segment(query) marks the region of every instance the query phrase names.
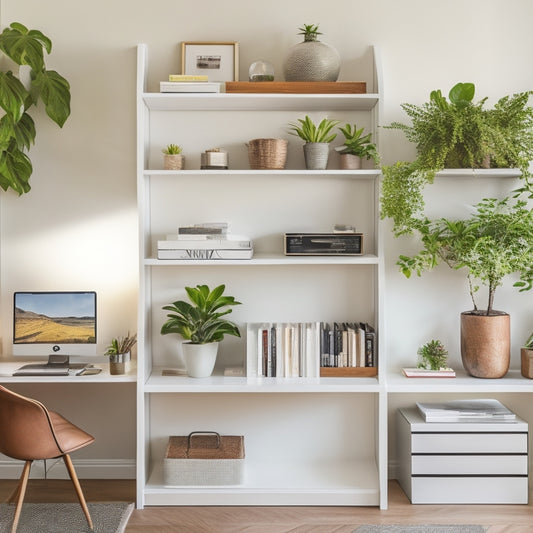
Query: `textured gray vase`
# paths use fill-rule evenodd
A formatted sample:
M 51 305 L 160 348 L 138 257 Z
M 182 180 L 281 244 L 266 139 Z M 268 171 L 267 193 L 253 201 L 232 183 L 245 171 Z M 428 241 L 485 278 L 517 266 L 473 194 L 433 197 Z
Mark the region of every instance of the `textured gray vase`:
M 285 59 L 283 67 L 284 77 L 286 81 L 337 81 L 339 75 L 341 62 L 339 54 L 336 49 L 325 43 L 318 41 L 305 41 L 291 47 Z
M 329 143 L 307 143 L 303 145 L 304 153 L 304 157 L 307 170 L 324 170 L 327 166 L 329 154 Z

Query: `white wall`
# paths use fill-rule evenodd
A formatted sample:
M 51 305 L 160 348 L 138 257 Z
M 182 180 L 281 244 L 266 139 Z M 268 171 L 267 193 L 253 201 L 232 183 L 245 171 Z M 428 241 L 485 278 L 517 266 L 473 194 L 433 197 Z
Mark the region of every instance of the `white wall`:
M 11 294 L 15 289 L 94 288 L 100 296 L 100 346 L 102 350 L 111 337 L 136 328 L 137 262 L 135 174 L 135 47 L 138 42 L 148 43 L 151 57 L 150 90 L 157 90 L 158 81 L 179 70 L 179 41 L 225 40 L 240 41 L 240 79 L 247 79 L 248 65 L 259 57 L 271 61 L 279 74 L 286 49 L 298 41 L 297 28 L 304 23 L 319 23 L 325 41 L 335 46 L 344 58 L 340 79 L 358 79 L 358 58 L 366 53 L 369 43 L 381 46 L 385 93 L 383 124 L 406 119 L 399 106 L 403 102 L 423 103 L 434 87 L 446 91 L 458 81 L 474 81 L 478 97 L 489 96 L 492 102 L 501 95 L 533 88 L 533 72 L 531 67 L 533 4 L 530 0 L 371 0 L 338 0 L 332 3 L 316 0 L 271 0 L 267 3 L 247 0 L 208 1 L 162 0 L 93 0 L 89 2 L 57 0 L 1 0 L 0 23 L 4 27 L 14 20 L 42 30 L 55 44 L 47 64 L 64 75 L 72 85 L 72 116 L 61 131 L 40 113 L 37 117 L 37 141 L 30 154 L 34 167 L 31 193 L 20 198 L 10 192 L 0 194 L 1 224 L 1 331 L 4 359 L 8 359 L 11 340 Z M 387 349 L 395 367 L 413 362 L 417 347 L 435 336 L 444 341 L 458 366 L 458 312 L 470 308 L 463 276 L 442 268 L 419 279 L 405 280 L 394 265 L 398 253 L 414 246 L 388 236 L 385 243 L 387 250 Z M 498 292 L 496 306 L 512 313 L 512 366 L 518 367 L 518 347 L 533 324 L 532 294 L 521 295 L 506 287 Z M 431 195 L 438 211 L 457 197 L 470 200 L 487 193 L 492 185 L 464 184 L 458 181 L 436 186 Z M 385 164 L 414 154 L 398 132 L 383 130 L 382 147 Z M 110 391 L 101 391 L 110 401 L 131 403 L 122 430 L 125 443 L 134 438 L 134 394 L 116 399 Z M 130 447 L 124 446 L 126 457 L 134 457 Z

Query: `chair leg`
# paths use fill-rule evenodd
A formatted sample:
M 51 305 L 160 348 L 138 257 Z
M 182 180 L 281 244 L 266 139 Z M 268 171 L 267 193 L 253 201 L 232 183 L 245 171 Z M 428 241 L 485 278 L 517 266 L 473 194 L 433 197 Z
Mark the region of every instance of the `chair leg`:
M 28 459 L 25 463 L 21 477 L 15 493 L 10 497 L 10 502 L 13 497 L 13 502 L 16 496 L 16 507 L 13 521 L 12 526 L 11 533 L 16 533 L 19 521 L 28 480 L 32 461 Z
M 93 524 L 80 484 L 73 465 L 70 457 L 67 453 L 63 457 L 66 466 L 70 477 L 75 488 L 79 501 L 87 520 L 90 529 L 93 529 Z

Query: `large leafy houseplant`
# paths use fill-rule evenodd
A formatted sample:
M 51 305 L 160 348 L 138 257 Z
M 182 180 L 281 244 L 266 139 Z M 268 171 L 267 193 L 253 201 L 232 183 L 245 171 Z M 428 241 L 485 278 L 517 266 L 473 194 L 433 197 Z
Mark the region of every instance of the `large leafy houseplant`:
M 223 341 L 224 335 L 231 335 L 240 337 L 240 333 L 236 324 L 222 317 L 233 311 L 228 307 L 241 304 L 231 296 L 224 296 L 225 285 L 219 285 L 211 291 L 207 285 L 198 285 L 194 288 L 184 287 L 191 302 L 180 300 L 162 308 L 169 311 L 168 319 L 161 328 L 161 334 L 168 334 L 173 333 L 181 335 L 185 341 L 189 341 L 193 344 L 204 344 Z
M 394 222 L 393 230 L 396 235 L 413 232 L 424 208 L 423 188 L 428 184 L 432 183 L 437 172 L 446 168 L 518 168 L 521 172 L 524 185 L 519 191 L 528 191 L 533 197 L 533 184 L 528 166 L 533 157 L 533 109 L 528 104 L 531 92 L 525 92 L 503 97 L 490 109 L 485 108 L 486 98 L 474 103 L 475 87 L 473 83 L 458 83 L 450 91 L 447 100 L 438 89 L 431 92 L 429 101 L 420 106 L 403 103 L 402 108 L 412 120 L 410 125 L 394 122 L 388 127 L 403 131 L 409 141 L 415 144 L 418 156 L 413 162 L 401 161 L 383 168 L 384 178 L 381 201 L 382 218 L 390 217 Z
M 39 30 L 30 30 L 20 23 L 14 22 L 0 33 L 0 50 L 16 64 L 20 66 L 27 65 L 30 69 L 30 82 L 28 88 L 9 70 L 0 73 L 0 107 L 6 112 L 0 120 L 0 186 L 4 190 L 11 188 L 20 195 L 30 190 L 29 180 L 33 170 L 31 162 L 26 153 L 35 140 L 36 132 L 34 121 L 27 111 L 41 100 L 47 114 L 61 128 L 70 114 L 70 85 L 57 71 L 45 69 L 44 53 L 50 54 L 52 50 L 52 41 Z

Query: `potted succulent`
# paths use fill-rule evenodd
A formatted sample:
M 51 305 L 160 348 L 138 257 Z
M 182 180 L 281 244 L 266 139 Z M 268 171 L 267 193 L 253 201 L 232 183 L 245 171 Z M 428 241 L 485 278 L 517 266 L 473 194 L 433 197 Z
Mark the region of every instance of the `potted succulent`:
M 431 340 L 418 349 L 417 353 L 420 357 L 420 361 L 417 366 L 419 368 L 437 371 L 448 368 L 447 361 L 448 352 L 440 340 Z
M 500 200 L 484 199 L 475 206 L 475 211 L 468 219 L 454 220 L 443 218 L 437 220 L 419 219 L 414 225 L 422 242 L 422 250 L 414 256 L 401 255 L 397 263 L 406 277 L 410 277 L 413 272 L 419 275 L 424 271 L 430 270 L 442 262 L 455 269 L 465 268 L 474 309 L 461 313 L 461 354 L 464 367 L 471 376 L 486 378 L 500 378 L 508 371 L 510 356 L 510 320 L 508 314 L 494 309 L 495 292 L 507 275 L 516 274 L 520 279 L 513 284 L 521 291 L 527 291 L 533 286 L 533 212 L 524 200 L 504 198 Z M 487 288 L 486 308 L 480 309 L 475 301 L 480 284 Z
M 290 128 L 289 133 L 298 137 L 305 141 L 304 147 L 304 155 L 306 168 L 312 170 L 324 170 L 327 166 L 329 155 L 329 144 L 336 138 L 337 134 L 330 132 L 340 121 L 326 118 L 324 118 L 317 126 L 307 114 L 304 119 L 296 119 L 299 121 L 289 123 Z
M 299 35 L 303 35 L 304 41 L 291 47 L 284 61 L 283 68 L 284 77 L 286 81 L 329 81 L 333 82 L 337 81 L 340 71 L 340 67 L 341 63 L 340 56 L 336 49 L 329 45 L 318 40 L 318 36 L 321 35 L 318 24 L 306 24 L 299 28 L 300 32 Z
M 167 315 L 168 319 L 161 328 L 161 334 L 178 334 L 186 341 L 182 345 L 188 376 L 198 378 L 211 376 L 215 364 L 219 342 L 223 340 L 225 334 L 240 337 L 240 332 L 236 324 L 222 317 L 233 311 L 228 307 L 241 304 L 234 297 L 223 295 L 226 285 L 219 285 L 211 291 L 207 285 L 198 285 L 194 288 L 185 287 L 190 302 L 179 300 L 162 308 L 171 312 Z
M 110 374 L 115 375 L 124 374 L 126 371 L 126 365 L 131 359 L 131 351 L 137 340 L 136 334 L 132 336 L 128 333 L 126 336 L 113 338 L 110 345 L 106 349 L 105 355 L 109 356 L 110 368 Z
M 38 30 L 30 30 L 20 23 L 14 22 L 0 33 L 0 50 L 13 62 L 19 66 L 19 78 L 10 70 L 0 72 L 0 106 L 4 113 L 0 121 L 1 136 L 0 143 L 0 186 L 4 190 L 11 188 L 20 195 L 27 192 L 31 189 L 29 181 L 33 169 L 30 159 L 26 153 L 34 142 L 36 135 L 35 124 L 28 112 L 31 107 L 41 101 L 49 118 L 62 128 L 70 113 L 70 85 L 57 71 L 45 69 L 44 52 L 48 54 L 52 51 L 52 41 Z M 24 68 L 29 69 L 27 79 L 22 81 Z
M 533 195 L 533 184 L 528 166 L 533 157 L 533 109 L 528 104 L 530 91 L 500 98 L 492 109 L 484 108 L 486 98 L 474 103 L 475 87 L 473 83 L 458 83 L 449 91 L 448 100 L 438 89 L 431 92 L 429 101 L 421 106 L 403 103 L 402 107 L 411 119 L 411 125 L 395 122 L 387 127 L 403 131 L 409 141 L 416 145 L 417 157 L 413 162 L 401 161 L 383 168 L 384 175 L 381 202 L 382 218 L 389 217 L 393 220 L 395 234 L 410 233 L 424 209 L 423 189 L 427 184 L 432 183 L 437 172 L 447 168 L 517 168 L 521 171 L 524 185 L 521 189 Z
M 532 332 L 521 349 L 521 375 L 527 378 L 533 379 L 533 334 Z
M 375 144 L 371 140 L 371 133 L 363 136 L 364 128 L 357 129 L 356 123 L 353 125 L 347 124 L 343 127 L 338 127 L 344 136 L 345 140 L 344 144 L 335 148 L 340 154 L 340 169 L 361 169 L 363 159 L 372 159 L 376 165 L 379 160 L 379 155 Z
M 183 169 L 184 165 L 184 157 L 182 154 L 182 147 L 178 145 L 174 144 L 170 144 L 162 150 L 164 157 L 164 170 L 179 170 Z

